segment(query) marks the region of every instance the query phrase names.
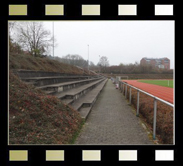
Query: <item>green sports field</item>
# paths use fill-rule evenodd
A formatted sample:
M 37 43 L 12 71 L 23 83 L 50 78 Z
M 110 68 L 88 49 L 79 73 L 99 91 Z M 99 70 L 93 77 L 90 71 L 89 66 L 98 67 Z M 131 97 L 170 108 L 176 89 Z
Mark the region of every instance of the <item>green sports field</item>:
M 172 80 L 139 80 L 137 81 L 142 82 L 152 84 L 163 86 L 173 88 L 174 81 Z

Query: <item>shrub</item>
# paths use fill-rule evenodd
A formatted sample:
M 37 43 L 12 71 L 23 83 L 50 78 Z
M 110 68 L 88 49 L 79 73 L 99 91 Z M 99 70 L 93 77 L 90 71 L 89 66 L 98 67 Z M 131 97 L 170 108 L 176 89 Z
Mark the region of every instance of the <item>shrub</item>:
M 160 142 L 164 144 L 173 144 L 173 108 L 159 101 L 157 103 L 157 112 L 156 129 L 156 133 L 159 137 Z M 151 129 L 153 128 L 153 124 L 154 108 L 154 99 L 146 94 L 140 93 L 139 104 L 139 113 L 142 117 L 149 125 Z M 137 90 L 132 89 L 132 100 L 131 100 L 134 107 L 137 108 Z M 129 88 L 128 90 L 128 95 L 129 93 Z
M 12 144 L 68 144 L 73 138 L 80 128 L 82 123 L 82 120 L 78 112 L 72 109 L 71 107 L 64 104 L 56 97 L 47 95 L 39 90 L 36 90 L 31 86 L 24 83 L 10 71 L 9 78 L 9 143 Z

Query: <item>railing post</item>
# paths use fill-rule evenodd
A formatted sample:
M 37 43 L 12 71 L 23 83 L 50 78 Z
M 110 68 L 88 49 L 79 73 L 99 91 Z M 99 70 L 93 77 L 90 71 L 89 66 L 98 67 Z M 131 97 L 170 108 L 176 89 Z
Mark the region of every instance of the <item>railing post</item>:
M 121 89 L 123 89 L 122 93 L 124 93 L 124 82 L 123 84 L 123 88 Z
M 122 91 L 123 81 L 122 83 L 121 81 L 121 93 Z
M 137 92 L 137 111 L 136 115 L 138 118 L 139 114 L 139 89 Z
M 130 90 L 129 101 L 131 105 L 131 88 L 130 86 Z
M 125 92 L 125 98 L 127 98 L 127 85 L 126 83 Z
M 158 99 L 154 98 L 154 114 L 153 127 L 153 138 L 155 141 L 156 137 L 156 121 L 157 107 L 157 100 Z
M 121 82 L 119 80 L 119 90 L 121 93 Z

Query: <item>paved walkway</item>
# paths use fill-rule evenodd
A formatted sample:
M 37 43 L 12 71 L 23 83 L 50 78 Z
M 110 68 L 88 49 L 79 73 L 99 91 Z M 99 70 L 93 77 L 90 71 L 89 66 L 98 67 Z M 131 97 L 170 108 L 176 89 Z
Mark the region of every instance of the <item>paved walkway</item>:
M 121 144 L 130 145 L 138 144 L 142 145 L 147 144 L 153 144 L 153 142 L 149 140 L 147 133 L 136 116 L 132 111 L 132 107 L 128 105 L 128 104 L 123 95 L 115 87 L 111 80 L 108 80 L 103 90 L 99 96 L 94 106 L 91 111 L 89 116 L 82 130 L 75 143 L 75 144 L 79 144 L 86 145 L 84 144 L 105 145 L 117 145 Z

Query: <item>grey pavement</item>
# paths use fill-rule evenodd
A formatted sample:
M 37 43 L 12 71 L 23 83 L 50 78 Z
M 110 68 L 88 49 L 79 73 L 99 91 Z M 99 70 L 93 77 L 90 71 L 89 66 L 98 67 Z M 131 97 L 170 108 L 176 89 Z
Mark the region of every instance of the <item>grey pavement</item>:
M 99 96 L 94 106 L 91 111 L 87 120 L 82 129 L 80 134 L 76 140 L 75 144 L 90 145 L 128 145 L 138 145 L 155 144 L 148 137 L 147 131 L 143 128 L 141 123 L 138 117 L 133 113 L 132 108 L 125 99 L 125 98 L 115 87 L 111 80 L 108 80 L 103 90 Z

